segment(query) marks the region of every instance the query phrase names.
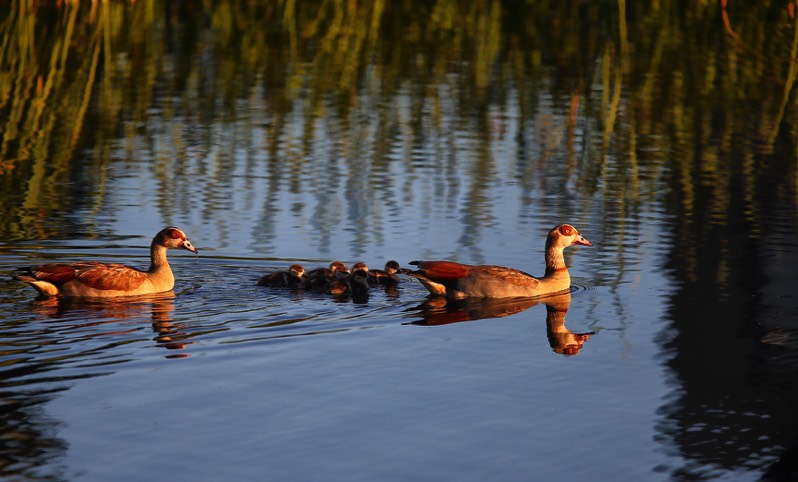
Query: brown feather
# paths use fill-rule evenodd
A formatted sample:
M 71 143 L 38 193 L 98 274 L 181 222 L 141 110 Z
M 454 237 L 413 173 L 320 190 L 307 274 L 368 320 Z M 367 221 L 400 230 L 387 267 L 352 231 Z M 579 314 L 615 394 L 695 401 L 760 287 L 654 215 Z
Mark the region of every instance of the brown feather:
M 461 264 L 449 261 L 421 261 L 418 265 L 428 278 L 435 281 L 455 280 L 465 277 L 469 272 L 468 267 Z
M 58 286 L 66 283 L 75 279 L 77 273 L 73 266 L 61 264 L 48 264 L 30 268 L 30 272 L 35 280 L 39 280 L 46 281 Z
M 138 288 L 147 278 L 144 273 L 134 268 L 120 264 L 110 264 L 95 262 L 84 262 L 67 265 L 63 264 L 49 264 L 31 268 L 31 273 L 35 279 L 48 282 L 60 287 L 69 282 L 76 281 L 94 289 L 128 291 Z
M 77 270 L 77 280 L 82 283 L 90 287 L 100 290 L 108 290 L 131 291 L 136 289 L 147 280 L 146 274 L 134 268 L 121 264 L 83 263 L 76 266 Z

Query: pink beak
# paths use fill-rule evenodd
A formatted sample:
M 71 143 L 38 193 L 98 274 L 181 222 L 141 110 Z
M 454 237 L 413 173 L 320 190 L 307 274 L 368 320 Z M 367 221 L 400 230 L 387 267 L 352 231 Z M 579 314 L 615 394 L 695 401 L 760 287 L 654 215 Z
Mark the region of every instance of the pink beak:
M 195 254 L 198 254 L 198 250 L 191 245 L 190 241 L 186 239 L 179 246 L 179 247 L 187 250 L 190 251 Z
M 592 246 L 592 243 L 579 234 L 575 240 L 574 239 L 574 244 L 589 246 Z

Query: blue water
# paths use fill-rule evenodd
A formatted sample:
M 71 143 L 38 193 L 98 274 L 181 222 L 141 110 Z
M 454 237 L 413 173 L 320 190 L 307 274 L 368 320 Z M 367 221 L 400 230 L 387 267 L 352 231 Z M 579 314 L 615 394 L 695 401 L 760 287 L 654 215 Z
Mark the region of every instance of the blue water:
M 67 479 L 136 480 L 145 474 L 195 481 L 211 473 L 233 478 L 314 479 L 520 479 L 534 473 L 544 478 L 650 480 L 654 466 L 676 464 L 655 439 L 658 408 L 668 390 L 656 337 L 662 326 L 666 280 L 658 271 L 657 213 L 623 236 L 574 214 L 570 219 L 533 212 L 514 184 L 494 181 L 501 189 L 483 208 L 494 212 L 487 224 L 462 227 L 464 214 L 424 208 L 424 200 L 393 212 L 366 200 L 362 204 L 368 225 L 382 225 L 385 229 L 360 228 L 361 217 L 352 214 L 358 201 L 335 191 L 328 195 L 343 205 L 340 225 L 318 229 L 290 212 L 291 196 L 276 195 L 270 204 L 256 174 L 229 178 L 229 206 L 213 212 L 210 199 L 198 195 L 158 224 L 144 220 L 159 217 L 151 205 L 134 217 L 136 202 L 158 197 L 145 171 L 119 179 L 101 212 L 115 213 L 113 219 L 98 215 L 109 239 L 21 241 L 3 246 L 5 267 L 59 259 L 114 260 L 145 267 L 149 234 L 165 223 L 178 223 L 201 253 L 172 252 L 170 259 L 178 280 L 174 296 L 114 302 L 35 302 L 32 290 L 14 281 L 3 284 L 5 364 L 13 371 L 7 377 L 6 398 L 26 400 L 32 395 L 42 400 L 18 415 L 35 432 L 36 446 L 46 442 L 58 448 L 34 457 L 30 471 Z M 539 274 L 543 271 L 543 239 L 553 222 L 572 221 L 595 246 L 568 249 L 574 284 L 564 326 L 575 333 L 592 333 L 575 356 L 556 354 L 547 335 L 545 299 L 503 314 L 503 308 L 460 309 L 438 326 L 423 305 L 427 292 L 409 277 L 393 293 L 373 289 L 367 303 L 254 285 L 261 274 L 299 261 L 310 268 L 339 258 L 349 263 L 363 259 L 376 268 L 391 257 L 405 262 L 430 256 L 509 265 Z M 397 172 L 393 179 L 408 192 L 432 192 L 431 180 Z M 274 215 L 274 236 L 259 236 L 266 215 Z M 198 178 L 189 190 L 203 193 L 208 178 Z M 635 463 L 618 465 L 618 450 Z M 395 199 L 403 193 L 383 190 L 379 194 Z M 617 264 L 619 246 L 623 246 L 623 269 Z
M 17 415 L 35 434 L 35 446 L 50 444 L 57 448 L 31 457 L 31 471 L 71 480 L 140 480 L 142 474 L 194 481 L 210 474 L 239 479 L 456 479 L 461 480 L 559 478 L 567 473 L 570 480 L 654 480 L 663 476 L 656 471 L 681 463 L 657 437 L 658 411 L 670 389 L 657 339 L 665 324 L 665 303 L 669 282 L 660 270 L 663 239 L 657 234 L 663 217 L 655 212 L 639 216 L 632 231 L 622 233 L 594 222 L 580 211 L 565 219 L 528 205 L 549 194 L 533 191 L 526 198 L 515 184 L 493 180 L 495 195 L 481 205 L 490 222 L 463 226 L 467 213 L 434 209 L 433 179 L 394 172 L 395 187 L 348 199 L 340 188 L 328 194 L 340 207 L 340 224 L 318 228 L 291 211 L 293 196 L 280 193 L 267 202 L 268 192 L 256 173 L 228 178 L 228 205 L 218 208 L 205 195 L 211 175 L 192 182 L 190 195 L 157 224 L 158 211 L 145 200 L 158 197 L 146 170 L 120 177 L 97 218 L 109 239 L 22 241 L 4 245 L 3 263 L 7 268 L 54 259 L 118 260 L 145 267 L 148 237 L 164 223 L 178 223 L 201 253 L 172 252 L 170 259 L 178 280 L 174 296 L 115 302 L 70 303 L 33 300 L 33 291 L 18 283 L 3 284 L 5 364 L 20 369 L 6 376 L 6 399 L 41 399 Z M 437 310 L 421 307 L 428 293 L 409 277 L 393 293 L 373 289 L 367 303 L 254 285 L 261 274 L 299 261 L 308 267 L 327 264 L 331 259 L 363 260 L 376 267 L 391 257 L 402 261 L 431 256 L 508 265 L 539 274 L 543 271 L 543 240 L 552 223 L 572 221 L 595 246 L 568 249 L 574 288 L 567 310 L 565 328 L 575 333 L 592 333 L 574 357 L 556 353 L 547 334 L 546 298 L 503 314 L 503 308 Z M 397 210 L 386 209 L 368 196 L 398 199 L 408 192 L 429 193 Z M 274 229 L 263 237 L 263 216 L 273 216 Z M 319 209 L 316 201 L 306 195 L 305 209 Z M 438 326 L 431 314 L 442 314 L 444 324 Z
M 773 153 L 726 152 L 710 139 L 694 139 L 673 147 L 652 127 L 635 123 L 635 79 L 625 80 L 619 118 L 605 146 L 602 91 L 581 92 L 575 115 L 546 70 L 540 92 L 520 92 L 513 82 L 491 86 L 479 112 L 470 102 L 468 63 L 453 65 L 445 83 L 400 81 L 395 89 L 380 90 L 377 74 L 364 80 L 344 106 L 312 90 L 313 70 L 280 110 L 258 94 L 276 88 L 257 76 L 245 79 L 253 95 L 235 100 L 235 109 L 205 112 L 191 102 L 204 96 L 191 81 L 182 90 L 163 80 L 143 119 L 123 117 L 118 137 L 94 136 L 91 114 L 67 176 L 48 164 L 41 189 L 0 194 L 14 209 L 0 246 L 0 442 L 0 476 L 15 480 L 137 481 L 142 480 L 568 480 L 573 481 L 758 480 L 798 444 L 795 395 L 798 304 L 794 295 L 798 254 L 794 182 L 776 182 L 795 165 L 791 140 L 778 139 Z M 413 279 L 404 278 L 395 290 L 373 290 L 366 301 L 256 286 L 258 276 L 299 262 L 309 269 L 338 259 L 381 268 L 387 260 L 443 259 L 510 266 L 542 276 L 545 235 L 554 225 L 573 223 L 594 246 L 569 248 L 565 254 L 573 280 L 570 296 L 523 301 L 442 304 Z M 169 253 L 177 281 L 174 293 L 137 299 L 102 301 L 35 300 L 34 290 L 10 278 L 17 267 L 74 260 L 116 261 L 146 269 L 151 237 L 167 224 L 184 229 L 200 254 Z M 706 150 L 744 171 L 725 177 Z M 681 171 L 680 159 L 695 155 L 703 172 Z

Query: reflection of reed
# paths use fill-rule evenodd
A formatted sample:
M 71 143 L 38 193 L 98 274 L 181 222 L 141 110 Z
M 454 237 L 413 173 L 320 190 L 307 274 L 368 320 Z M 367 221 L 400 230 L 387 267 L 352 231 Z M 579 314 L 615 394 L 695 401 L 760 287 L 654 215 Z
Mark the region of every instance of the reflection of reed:
M 57 9 L 51 26 L 56 34 L 47 38 L 37 35 L 45 22 L 40 16 L 40 10 L 24 2 L 12 7 L 6 20 L 0 27 L 3 40 L 0 44 L 0 68 L 12 67 L 11 76 L 3 75 L 0 81 L 0 106 L 7 116 L 0 117 L 0 131 L 3 135 L 0 145 L 0 157 L 3 161 L 0 173 L 4 170 L 12 183 L 3 192 L 14 192 L 24 210 L 23 222 L 17 225 L 9 225 L 9 213 L 0 211 L 0 226 L 6 226 L 6 232 L 32 234 L 31 230 L 36 229 L 35 237 L 45 237 L 52 228 L 38 219 L 42 208 L 65 207 L 72 201 L 60 191 L 68 184 L 64 181 L 72 174 L 71 163 L 77 143 L 83 131 L 84 120 L 90 102 L 102 45 L 104 22 L 81 19 L 79 6 L 69 2 L 61 9 Z M 80 44 L 88 55 L 74 52 L 74 44 Z M 88 37 L 87 41 L 76 40 L 82 35 Z M 103 183 L 94 187 L 102 192 Z
M 320 245 L 325 247 L 341 217 L 349 215 L 366 237 L 353 254 L 381 235 L 385 220 L 362 209 L 385 201 L 385 193 L 400 191 L 408 198 L 386 203 L 386 209 L 401 209 L 403 200 L 460 211 L 462 245 L 474 245 L 493 220 L 496 179 L 516 175 L 527 193 L 538 189 L 561 196 L 575 180 L 580 197 L 564 203 L 530 197 L 529 209 L 557 215 L 583 205 L 579 201 L 602 189 L 611 215 L 624 220 L 655 199 L 667 170 L 676 171 L 688 197 L 699 181 L 713 184 L 719 223 L 727 221 L 730 183 L 741 182 L 749 194 L 764 187 L 754 158 L 756 143 L 735 143 L 758 129 L 766 144 L 773 144 L 779 131 L 793 144 L 798 132 L 786 128 L 796 62 L 764 63 L 728 48 L 723 35 L 703 35 L 716 21 L 716 8 L 697 1 L 681 8 L 644 9 L 626 1 L 517 5 L 495 0 L 466 4 L 452 0 L 402 3 L 317 1 L 236 2 L 223 0 L 189 8 L 182 3 L 62 2 L 36 9 L 11 6 L 2 22 L 0 94 L 0 191 L 14 202 L 0 204 L 0 231 L 19 237 L 52 238 L 60 226 L 41 222 L 52 209 L 76 210 L 81 183 L 68 177 L 81 171 L 93 193 L 105 193 L 107 169 L 115 152 L 130 150 L 151 163 L 159 184 L 158 206 L 164 217 L 191 204 L 195 193 L 176 188 L 196 150 L 219 154 L 200 161 L 204 192 L 223 192 L 232 173 L 233 146 L 246 146 L 245 172 L 268 166 L 268 202 L 288 193 L 316 194 Z M 795 58 L 796 21 L 769 33 L 765 20 L 773 2 L 734 2 L 734 32 L 746 32 L 746 51 L 773 53 L 766 58 Z M 344 189 L 359 193 L 338 206 L 322 186 L 307 186 L 308 175 L 335 163 L 328 174 L 345 176 Z M 391 169 L 409 173 L 405 183 L 431 172 L 434 186 L 419 203 L 411 186 L 392 186 Z M 500 170 L 495 147 L 515 128 L 519 129 L 507 171 Z M 221 194 L 206 205 L 204 216 L 220 216 L 231 208 Z M 272 239 L 275 230 L 268 204 L 263 210 L 263 239 Z M 75 149 L 87 140 L 95 155 L 76 165 Z M 235 125 L 233 137 L 213 138 L 213 125 Z M 648 152 L 672 152 L 672 159 L 653 163 Z M 770 100 L 775 82 L 782 95 L 778 111 Z M 689 197 L 683 201 L 688 217 L 695 209 Z M 104 201 L 102 194 L 91 199 L 97 212 Z M 794 192 L 798 175 L 784 178 Z M 547 20 L 568 18 L 568 27 Z M 738 152 L 744 163 L 727 154 Z
M 779 107 L 778 111 L 773 120 L 771 126 L 771 131 L 767 138 L 767 146 L 771 151 L 781 126 L 784 115 L 789 102 L 798 71 L 798 15 L 792 14 L 793 26 L 793 36 L 790 53 L 790 57 L 786 64 L 788 65 L 784 83 L 782 98 Z
M 459 300 L 449 300 L 443 297 L 430 297 L 418 307 L 422 320 L 412 323 L 418 325 L 433 326 L 491 318 L 496 318 L 510 316 L 524 311 L 539 304 L 545 304 L 546 311 L 547 336 L 551 347 L 554 352 L 565 355 L 577 355 L 584 344 L 594 332 L 574 333 L 565 326 L 565 316 L 570 305 L 571 293 L 566 293 L 539 298 L 481 299 L 468 298 Z

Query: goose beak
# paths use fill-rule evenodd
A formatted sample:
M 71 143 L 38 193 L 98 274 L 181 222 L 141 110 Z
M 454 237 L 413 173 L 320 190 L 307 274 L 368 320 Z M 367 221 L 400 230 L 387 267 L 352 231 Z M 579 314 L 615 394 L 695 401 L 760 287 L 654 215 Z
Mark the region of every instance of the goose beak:
M 181 243 L 179 247 L 180 247 L 189 251 L 195 254 L 198 254 L 198 250 L 191 245 L 190 241 L 187 239 Z
M 589 246 L 592 246 L 592 243 L 579 234 L 574 241 L 574 244 Z

